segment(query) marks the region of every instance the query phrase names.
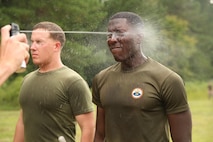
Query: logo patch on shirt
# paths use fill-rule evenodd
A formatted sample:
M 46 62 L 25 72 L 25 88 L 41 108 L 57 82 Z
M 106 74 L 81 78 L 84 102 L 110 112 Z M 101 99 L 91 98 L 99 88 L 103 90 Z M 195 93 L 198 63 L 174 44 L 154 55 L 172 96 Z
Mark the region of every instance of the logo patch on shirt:
M 132 93 L 132 97 L 136 99 L 140 98 L 140 96 L 141 98 L 143 94 L 143 90 L 140 88 L 136 88 L 134 89 L 133 89 Z

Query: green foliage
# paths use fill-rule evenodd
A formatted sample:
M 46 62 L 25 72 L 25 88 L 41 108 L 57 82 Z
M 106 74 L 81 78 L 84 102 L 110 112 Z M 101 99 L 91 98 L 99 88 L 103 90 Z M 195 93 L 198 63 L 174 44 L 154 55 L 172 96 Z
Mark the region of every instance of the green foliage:
M 164 15 L 165 14 L 165 10 L 162 6 L 160 1 L 158 0 L 149 0 L 149 2 L 148 2 L 145 0 L 130 0 L 132 1 L 124 0 L 108 0 L 105 4 L 104 10 L 107 11 L 108 14 L 106 18 L 108 19 L 111 16 L 117 12 L 122 11 L 127 11 L 134 12 L 140 15 L 144 20 L 145 21 L 154 21 L 157 26 L 161 25 L 162 19 L 161 19 Z
M 16 108 L 15 109 L 19 108 L 19 104 L 18 100 L 19 92 L 22 80 L 23 80 L 23 77 L 21 76 L 19 76 L 17 77 L 11 81 L 8 81 L 1 86 L 0 89 L 0 102 L 1 106 L 0 104 L 0 109 L 12 109 Z
M 188 29 L 186 33 L 184 33 L 196 40 L 194 47 L 196 49 L 187 56 L 191 56 L 185 59 L 189 60 L 190 66 L 186 66 L 187 70 L 190 70 L 191 74 L 186 74 L 184 75 L 187 80 L 192 78 L 203 79 L 208 79 L 213 77 L 212 67 L 213 65 L 213 60 L 212 56 L 213 48 L 213 43 L 211 39 L 213 34 L 213 30 L 211 30 L 213 27 L 213 21 L 212 14 L 213 10 L 212 7 L 213 5 L 209 4 L 209 0 L 198 0 L 188 1 L 182 0 L 178 1 L 162 0 L 162 4 L 167 8 L 167 13 L 170 15 L 174 15 L 180 19 L 187 21 L 187 25 Z M 185 44 L 183 50 L 188 50 L 189 45 Z M 181 60 L 177 62 L 182 62 L 182 60 Z M 185 58 L 185 56 L 182 57 Z M 190 39 L 189 42 L 191 41 Z
M 66 44 L 66 46 L 62 51 L 62 59 L 64 64 L 69 67 L 73 69 L 79 73 L 88 83 L 91 87 L 92 80 L 96 73 L 97 73 L 102 69 L 108 66 L 113 62 L 106 53 L 107 52 L 106 49 L 107 49 L 105 44 L 100 45 L 100 47 L 98 47 L 93 43 L 91 42 L 97 40 L 97 36 L 90 38 L 91 43 L 89 43 L 86 45 L 81 45 L 76 42 L 72 42 L 68 41 Z M 101 40 L 98 40 L 101 43 L 105 42 L 105 39 L 104 41 L 100 39 Z
M 55 0 L 49 0 L 45 1 L 39 0 L 31 0 L 30 2 L 21 0 L 19 1 L 11 0 L 13 1 L 2 1 L 1 3 L 0 16 L 0 20 L 1 26 L 13 22 L 17 22 L 20 26 L 21 30 L 31 30 L 33 25 L 41 21 L 52 21 L 58 24 L 65 30 L 72 30 L 76 31 L 80 30 L 85 31 L 96 31 L 100 22 L 102 22 L 107 12 L 102 11 L 103 5 L 96 0 L 90 0 L 86 2 L 82 0 L 64 0 L 63 2 Z M 74 42 L 75 46 L 75 50 L 76 56 L 82 54 L 88 54 L 93 52 L 86 53 L 84 50 L 88 50 L 87 46 L 90 42 L 87 37 L 87 35 L 73 34 L 67 35 L 67 45 L 65 46 L 69 46 L 69 42 Z M 85 77 L 82 70 L 87 64 L 86 60 L 81 60 L 81 62 L 73 60 L 77 62 L 72 62 L 73 65 L 71 67 L 78 71 Z M 29 72 L 30 72 L 36 68 L 30 60 L 27 71 L 24 75 Z M 71 60 L 65 57 L 64 62 L 69 62 Z M 74 56 L 71 51 L 67 53 L 71 53 L 70 57 Z M 64 49 L 68 48 L 70 47 L 66 47 Z M 29 36 L 30 39 L 30 35 Z
M 196 51 L 195 44 L 196 46 L 196 38 L 193 37 L 188 34 L 188 22 L 173 15 L 169 15 L 165 17 L 165 25 L 166 31 L 165 29 L 164 34 L 167 38 L 166 43 L 167 41 L 167 49 L 168 54 L 164 60 L 163 61 L 164 65 L 165 64 L 172 69 L 179 73 L 182 77 L 186 79 L 190 77 L 194 77 L 194 75 L 190 67 L 190 61 L 191 55 L 193 55 Z M 173 58 L 175 57 L 180 57 L 178 58 Z
M 86 2 L 82 0 L 71 0 L 73 1 L 67 0 L 62 1 L 54 0 L 48 0 L 44 1 L 40 0 L 35 0 L 27 1 L 21 0 L 19 1 L 14 0 L 10 1 L 7 1 L 3 2 L 1 8 L 0 13 L 1 11 L 0 20 L 1 26 L 7 24 L 11 22 L 16 22 L 20 24 L 20 28 L 23 29 L 32 29 L 32 26 L 41 21 L 50 21 L 54 22 L 58 24 L 65 30 L 86 30 L 90 31 L 92 30 L 96 30 L 97 26 L 103 19 L 103 18 L 106 14 L 105 12 L 101 11 L 103 5 L 95 0 L 90 0 Z
M 146 54 L 164 64 L 172 69 L 182 76 L 186 81 L 203 80 L 207 80 L 213 77 L 213 42 L 212 38 L 213 34 L 213 15 L 213 5 L 209 4 L 209 0 L 181 0 L 177 1 L 165 0 L 151 0 L 148 2 L 145 0 L 108 0 L 103 3 L 99 0 L 65 0 L 61 1 L 55 0 L 32 0 L 28 1 L 22 0 L 0 0 L 0 26 L 13 22 L 19 23 L 21 30 L 30 30 L 37 23 L 41 21 L 51 21 L 56 23 L 62 27 L 65 31 L 106 31 L 108 18 L 118 11 L 131 11 L 139 14 L 144 19 L 144 36 L 143 49 Z M 115 62 L 108 50 L 106 43 L 106 35 L 71 34 L 66 34 L 67 42 L 62 53 L 62 59 L 64 64 L 80 73 L 87 81 L 91 85 L 92 79 L 97 72 Z M 11 76 L 8 81 L 0 89 L 0 103 L 4 105 L 18 107 L 17 99 L 22 77 L 33 70 L 37 68 L 30 60 L 25 73 Z M 30 34 L 27 34 L 29 38 L 30 40 Z

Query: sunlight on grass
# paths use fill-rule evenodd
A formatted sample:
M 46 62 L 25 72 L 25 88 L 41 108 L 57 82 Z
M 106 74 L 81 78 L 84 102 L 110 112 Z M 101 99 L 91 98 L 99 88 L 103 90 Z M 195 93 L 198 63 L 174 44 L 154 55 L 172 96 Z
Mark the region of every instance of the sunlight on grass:
M 191 107 L 192 116 L 193 124 L 193 130 L 192 134 L 193 142 L 212 142 L 212 138 L 213 124 L 213 100 L 203 100 L 201 101 L 191 101 L 189 102 Z
M 0 142 L 12 142 L 13 138 L 13 135 L 15 130 L 15 126 L 18 119 L 19 113 L 19 111 L 0 111 Z

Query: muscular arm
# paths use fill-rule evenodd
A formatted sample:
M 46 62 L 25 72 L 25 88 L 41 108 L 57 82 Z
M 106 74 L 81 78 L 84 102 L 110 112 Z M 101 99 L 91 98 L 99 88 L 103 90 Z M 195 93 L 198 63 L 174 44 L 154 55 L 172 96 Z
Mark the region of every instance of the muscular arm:
M 80 127 L 81 131 L 81 142 L 93 142 L 94 138 L 95 128 L 95 123 L 94 112 L 90 112 L 88 113 L 87 113 L 79 115 L 76 116 L 76 119 Z
M 23 114 L 21 110 L 20 115 L 18 121 L 16 125 L 15 133 L 13 142 L 24 142 L 24 129 L 23 118 Z
M 103 108 L 97 107 L 97 112 L 96 127 L 95 138 L 94 142 L 104 142 L 105 134 L 105 112 Z
M 175 114 L 169 114 L 168 117 L 170 128 L 172 138 L 173 142 L 191 142 L 192 140 L 191 141 L 192 124 L 191 115 L 190 110 L 187 111 Z

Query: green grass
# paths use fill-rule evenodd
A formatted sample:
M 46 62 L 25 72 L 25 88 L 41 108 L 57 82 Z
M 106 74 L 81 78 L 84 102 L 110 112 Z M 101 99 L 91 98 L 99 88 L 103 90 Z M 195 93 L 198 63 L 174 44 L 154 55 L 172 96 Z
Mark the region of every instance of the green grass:
M 195 100 L 189 101 L 190 106 L 191 108 L 193 124 L 193 132 L 192 139 L 193 137 L 193 142 L 212 142 L 213 123 L 213 99 L 211 100 L 204 99 L 200 100 Z M 17 121 L 19 115 L 19 111 L 0 111 L 0 142 L 10 142 L 13 140 L 13 136 L 15 128 L 15 125 Z M 79 126 L 78 128 L 77 135 L 77 142 L 79 141 L 80 134 L 79 130 Z
M 194 82 L 186 82 L 185 84 L 188 97 L 189 100 L 199 100 L 208 98 L 208 92 L 207 85 L 208 87 L 208 82 L 192 81 Z
M 191 107 L 192 116 L 193 126 L 193 142 L 212 142 L 213 124 L 213 100 L 199 100 L 195 101 L 191 101 L 189 102 Z
M 17 111 L 0 111 L 0 142 L 11 142 L 13 140 L 13 136 L 15 128 L 15 125 L 17 121 L 18 115 L 19 117 L 19 112 Z

